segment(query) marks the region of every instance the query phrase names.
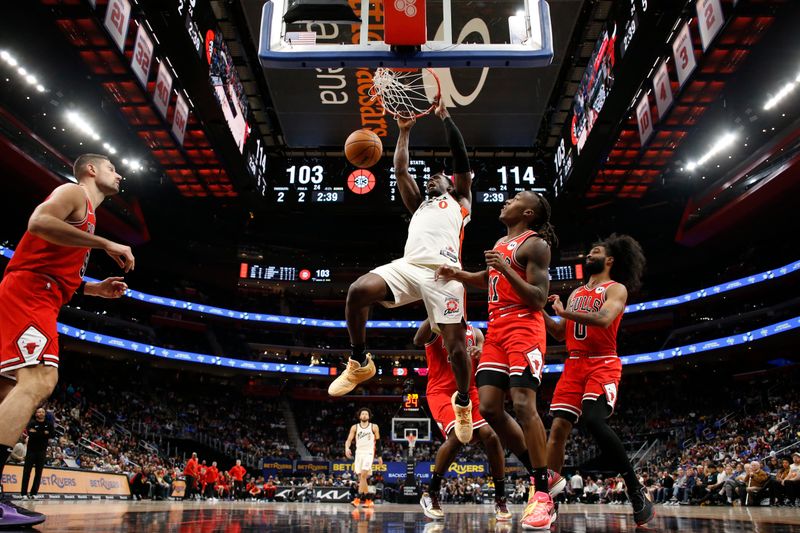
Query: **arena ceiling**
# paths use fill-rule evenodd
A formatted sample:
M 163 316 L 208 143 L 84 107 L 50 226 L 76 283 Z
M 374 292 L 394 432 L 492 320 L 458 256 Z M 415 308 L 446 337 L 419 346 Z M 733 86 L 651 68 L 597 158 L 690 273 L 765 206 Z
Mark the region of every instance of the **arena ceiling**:
M 568 254 L 584 249 L 587 241 L 612 230 L 636 232 L 655 243 L 679 239 L 694 245 L 714 235 L 715 229 L 689 230 L 722 212 L 728 228 L 736 228 L 736 215 L 787 195 L 793 186 L 794 158 L 778 169 L 763 168 L 773 151 L 793 150 L 795 103 L 784 117 L 762 112 L 761 104 L 797 66 L 797 33 L 790 28 L 798 13 L 798 3 L 782 0 L 722 1 L 724 23 L 714 41 L 705 47 L 698 29 L 694 1 L 634 3 L 638 31 L 616 53 L 613 72 L 597 85 L 596 53 L 605 36 L 630 30 L 624 1 L 551 0 L 557 54 L 552 67 L 523 72 L 492 69 L 475 103 L 453 109 L 477 163 L 485 167 L 502 158 L 528 160 L 554 200 L 556 216 Z M 187 18 L 187 2 L 140 1 L 132 7 L 133 30 L 142 25 L 154 36 L 157 60 L 144 86 L 130 69 L 137 32 L 129 30 L 122 53 L 103 24 L 108 2 L 98 1 L 96 10 L 85 0 L 43 0 L 34 5 L 10 6 L 3 20 L 3 45 L 40 76 L 47 90 L 39 96 L 1 62 L 5 77 L 1 118 L 4 158 L 31 200 L 11 207 L 27 213 L 31 203 L 69 175 L 68 163 L 78 152 L 102 147 L 70 134 L 59 116 L 68 108 L 79 108 L 121 152 L 137 154 L 143 169 L 127 171 L 126 194 L 113 201 L 103 225 L 122 239 L 138 244 L 150 241 L 193 248 L 198 255 L 230 252 L 242 245 L 317 246 L 361 253 L 381 236 L 401 242 L 406 224 L 398 207 L 363 208 L 350 201 L 335 206 L 279 204 L 268 193 L 275 181 L 269 171 L 259 176 L 260 158 L 316 158 L 326 164 L 342 166 L 340 143 L 345 133 L 359 126 L 357 112 L 314 113 L 314 120 L 302 118 L 304 102 L 319 102 L 318 86 L 308 71 L 298 81 L 260 68 L 255 43 L 261 0 L 196 1 L 195 24 L 216 28 L 232 57 L 250 113 L 247 143 L 239 143 L 212 90 Z M 573 152 L 567 177 L 554 163 L 560 147 L 576 123 L 575 95 L 588 87 L 605 87 L 606 98 L 577 154 Z M 743 127 L 743 136 L 764 129 L 766 136 L 749 144 L 768 148 L 751 162 L 742 138 L 735 158 L 722 159 L 702 173 L 687 173 L 684 167 L 701 156 L 721 127 Z M 173 90 L 189 102 L 190 112 L 182 142 L 173 134 L 174 102 L 164 118 L 152 98 L 156 88 L 156 70 L 163 60 L 175 77 Z M 688 21 L 697 69 L 685 86 L 678 83 L 670 44 L 683 21 Z M 481 223 L 472 225 L 469 245 L 478 251 L 502 229 L 495 221 L 497 204 L 478 207 Z M 666 58 L 674 101 L 664 116 L 657 111 L 651 85 L 654 71 Z M 420 124 L 416 156 L 445 160 L 439 129 L 433 121 L 424 128 Z M 654 134 L 642 145 L 634 111 L 643 94 L 649 94 Z M 757 194 L 759 182 L 774 184 Z M 297 90 L 287 101 L 287 88 Z

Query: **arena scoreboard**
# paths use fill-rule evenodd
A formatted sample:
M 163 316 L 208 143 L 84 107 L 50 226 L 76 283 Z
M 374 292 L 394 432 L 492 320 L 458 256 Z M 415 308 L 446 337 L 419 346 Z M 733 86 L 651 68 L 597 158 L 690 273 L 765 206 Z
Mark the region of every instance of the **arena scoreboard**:
M 579 263 L 580 264 L 569 265 L 551 266 L 549 269 L 550 280 L 554 282 L 561 282 L 578 281 L 584 279 L 584 265 Z
M 368 169 L 358 169 L 349 164 L 342 158 L 273 158 L 268 162 L 269 174 L 268 183 L 272 200 L 279 205 L 320 204 L 346 204 L 350 206 L 373 206 L 378 205 L 402 207 L 395 171 L 390 157 L 384 157 L 375 167 Z M 530 158 L 480 158 L 471 161 L 474 173 L 473 198 L 475 204 L 501 204 L 521 191 L 549 192 L 537 170 L 537 162 Z M 448 160 L 433 158 L 414 158 L 410 160 L 409 172 L 415 179 L 423 196 L 427 196 L 425 190 L 425 182 L 438 172 L 452 173 L 445 166 Z
M 601 30 L 588 64 L 577 87 L 569 113 L 552 161 L 553 180 L 551 187 L 553 195 L 557 197 L 565 188 L 576 166 L 587 158 L 582 158 L 582 153 L 600 116 L 608 101 L 621 96 L 614 89 L 615 80 L 622 79 L 631 67 L 623 67 L 626 54 L 637 46 L 635 37 L 647 32 L 641 29 L 650 25 L 664 12 L 660 9 L 651 9 L 655 3 L 650 0 L 620 0 L 613 4 L 607 21 Z
M 331 270 L 328 268 L 310 268 L 306 266 L 298 265 L 281 265 L 263 264 L 241 263 L 240 268 L 239 278 L 243 280 L 265 281 L 272 282 L 295 282 L 299 281 L 324 282 L 331 282 Z

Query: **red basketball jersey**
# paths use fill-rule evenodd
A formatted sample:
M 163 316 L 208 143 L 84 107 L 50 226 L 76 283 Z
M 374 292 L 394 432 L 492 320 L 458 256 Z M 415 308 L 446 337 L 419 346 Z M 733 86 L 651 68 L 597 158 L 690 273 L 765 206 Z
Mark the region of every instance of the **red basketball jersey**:
M 436 335 L 433 340 L 425 345 L 425 349 L 428 371 L 427 396 L 436 393 L 446 393 L 451 394 L 457 390 L 457 384 L 449 360 L 449 355 L 445 347 L 443 339 L 440 335 Z M 466 344 L 467 348 L 475 345 L 475 338 L 472 326 L 468 326 L 466 333 Z M 472 380 L 474 384 L 474 374 Z
M 490 317 L 498 317 L 513 310 L 523 309 L 528 307 L 511 285 L 507 278 L 494 268 L 490 268 L 488 274 L 488 308 Z M 493 250 L 500 253 L 506 262 L 522 279 L 526 279 L 526 269 L 516 259 L 516 252 L 527 239 L 538 236 L 536 232 L 529 230 L 511 239 L 504 239 L 496 244 Z
M 6 268 L 7 273 L 15 271 L 30 271 L 48 276 L 56 281 L 62 294 L 64 301 L 68 301 L 79 287 L 89 261 L 90 249 L 57 245 L 26 231 L 22 238 Z M 87 195 L 86 202 L 87 210 L 85 218 L 78 222 L 67 222 L 75 227 L 93 235 L 95 231 L 96 220 L 93 207 Z
M 617 356 L 617 334 L 624 310 L 616 318 L 607 328 L 582 325 L 570 320 L 566 320 L 566 347 L 571 356 Z M 610 281 L 588 290 L 585 285 L 576 290 L 567 306 L 567 310 L 579 313 L 598 312 L 606 301 L 606 292 L 610 286 L 615 285 L 615 281 Z

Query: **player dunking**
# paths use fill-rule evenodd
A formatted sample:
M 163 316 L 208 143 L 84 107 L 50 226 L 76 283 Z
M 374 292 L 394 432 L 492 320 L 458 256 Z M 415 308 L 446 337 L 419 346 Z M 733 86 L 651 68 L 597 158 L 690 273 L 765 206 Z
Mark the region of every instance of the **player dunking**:
M 603 454 L 614 462 L 614 467 L 622 473 L 633 508 L 636 524 L 643 525 L 654 517 L 654 507 L 647 496 L 646 489 L 640 484 L 621 441 L 605 420 L 612 415 L 617 398 L 622 365 L 617 353 L 616 336 L 629 293 L 638 290 L 645 265 L 645 258 L 638 242 L 629 236 L 613 234 L 593 247 L 586 260 L 586 271 L 591 275 L 587 284 L 573 291 L 565 308 L 557 295 L 550 297 L 555 313 L 563 319 L 557 322 L 544 313 L 548 333 L 560 341 L 566 339 L 566 347 L 569 355 L 554 393 L 551 409 L 554 418 L 547 446 L 548 466 L 559 472 L 563 466 L 566 442 L 575 423 L 580 419 L 599 444 Z
M 353 458 L 351 446 L 354 439 L 356 444 L 356 450 L 353 471 L 358 475 L 359 483 L 358 496 L 353 500 L 352 504 L 357 507 L 363 502 L 365 507 L 373 507 L 374 503 L 368 489 L 368 480 L 371 474 L 373 462 L 377 454 L 378 464 L 382 464 L 382 459 L 379 453 L 380 435 L 378 426 L 372 422 L 372 412 L 367 408 L 360 408 L 357 414 L 359 422 L 352 426 L 345 444 L 345 454 L 348 459 Z
M 450 368 L 447 352 L 441 336 L 432 333 L 430 323 L 427 319 L 421 325 L 414 338 L 414 345 L 419 346 L 424 345 L 428 370 L 426 395 L 431 414 L 446 439 L 437 452 L 433 471 L 428 493 L 423 493 L 420 503 L 426 516 L 436 520 L 445 518 L 438 499 L 443 477 L 461 449 L 464 445 L 454 436 L 455 415 L 451 403 L 451 398 L 456 389 L 456 383 Z M 497 521 L 511 521 L 512 515 L 508 510 L 505 495 L 505 460 L 503 448 L 497 436 L 475 408 L 479 405 L 478 392 L 473 378 L 469 392 L 473 407 L 472 421 L 473 429 L 477 432 L 476 439 L 482 443 L 486 452 L 495 488 L 495 516 Z M 484 339 L 481 330 L 467 325 L 466 342 L 468 354 L 474 362 L 478 360 L 483 349 Z
M 82 276 L 88 263 L 90 248 L 102 249 L 112 257 L 126 273 L 134 268 L 134 258 L 130 248 L 95 235 L 95 209 L 106 197 L 119 193 L 121 177 L 109 159 L 104 155 L 84 154 L 75 161 L 73 172 L 79 184 L 66 184 L 56 188 L 46 200 L 36 208 L 29 220 L 28 227 L 5 271 L 0 287 L 0 376 L 15 376 L 16 384 L 9 390 L 0 404 L 0 475 L 13 446 L 37 407 L 50 396 L 57 382 L 59 359 L 58 335 L 56 321 L 60 308 L 76 293 L 109 298 L 121 297 L 127 287 L 122 278 L 114 277 L 95 283 L 82 283 Z M 0 526 L 23 526 L 43 522 L 44 516 L 0 500 Z
M 435 113 L 443 122 L 453 158 L 453 179 L 441 173 L 431 177 L 425 186 L 430 199 L 424 199 L 413 177 L 408 171 L 409 157 L 409 134 L 415 120 L 397 119 L 400 132 L 394 156 L 395 174 L 403 203 L 413 215 L 410 223 L 403 257 L 363 275 L 349 287 L 346 305 L 346 320 L 353 350 L 346 369 L 329 387 L 329 395 L 336 396 L 347 394 L 358 384 L 371 378 L 376 370 L 370 354 L 366 352 L 366 323 L 371 305 L 378 302 L 387 307 L 396 307 L 423 300 L 434 331 L 441 335 L 448 352 L 457 387 L 452 399 L 456 416 L 455 434 L 461 442 L 468 443 L 472 440 L 471 409 L 469 394 L 472 370 L 465 344 L 465 290 L 460 282 L 435 279 L 435 270 L 441 265 L 459 268 L 461 245 L 464 228 L 470 219 L 472 198 L 471 192 L 472 176 L 464 142 L 444 104 L 440 102 Z
M 550 205 L 541 195 L 526 190 L 508 200 L 501 210 L 499 219 L 507 226 L 507 236 L 497 241 L 493 249 L 485 252 L 487 270 L 472 273 L 446 266 L 438 268 L 437 275 L 446 279 L 454 279 L 470 285 L 488 289 L 489 322 L 486 340 L 476 377 L 480 400 L 480 411 L 506 446 L 520 459 L 532 475 L 534 486 L 521 521 L 524 529 L 548 529 L 557 517 L 551 495 L 546 460 L 546 431 L 536 408 L 536 391 L 540 385 L 546 347 L 546 334 L 542 310 L 546 304 L 549 285 L 550 246 L 558 243 L 550 219 Z M 509 388 L 517 422 L 504 411 L 505 393 Z M 563 487 L 563 479 L 557 482 Z

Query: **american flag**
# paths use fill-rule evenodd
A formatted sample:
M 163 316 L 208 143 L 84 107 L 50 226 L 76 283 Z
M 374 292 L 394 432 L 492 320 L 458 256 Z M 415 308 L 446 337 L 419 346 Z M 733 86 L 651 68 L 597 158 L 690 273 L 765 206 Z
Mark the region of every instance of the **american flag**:
M 316 45 L 316 32 L 286 32 L 285 37 L 285 41 L 291 44 L 300 45 Z

